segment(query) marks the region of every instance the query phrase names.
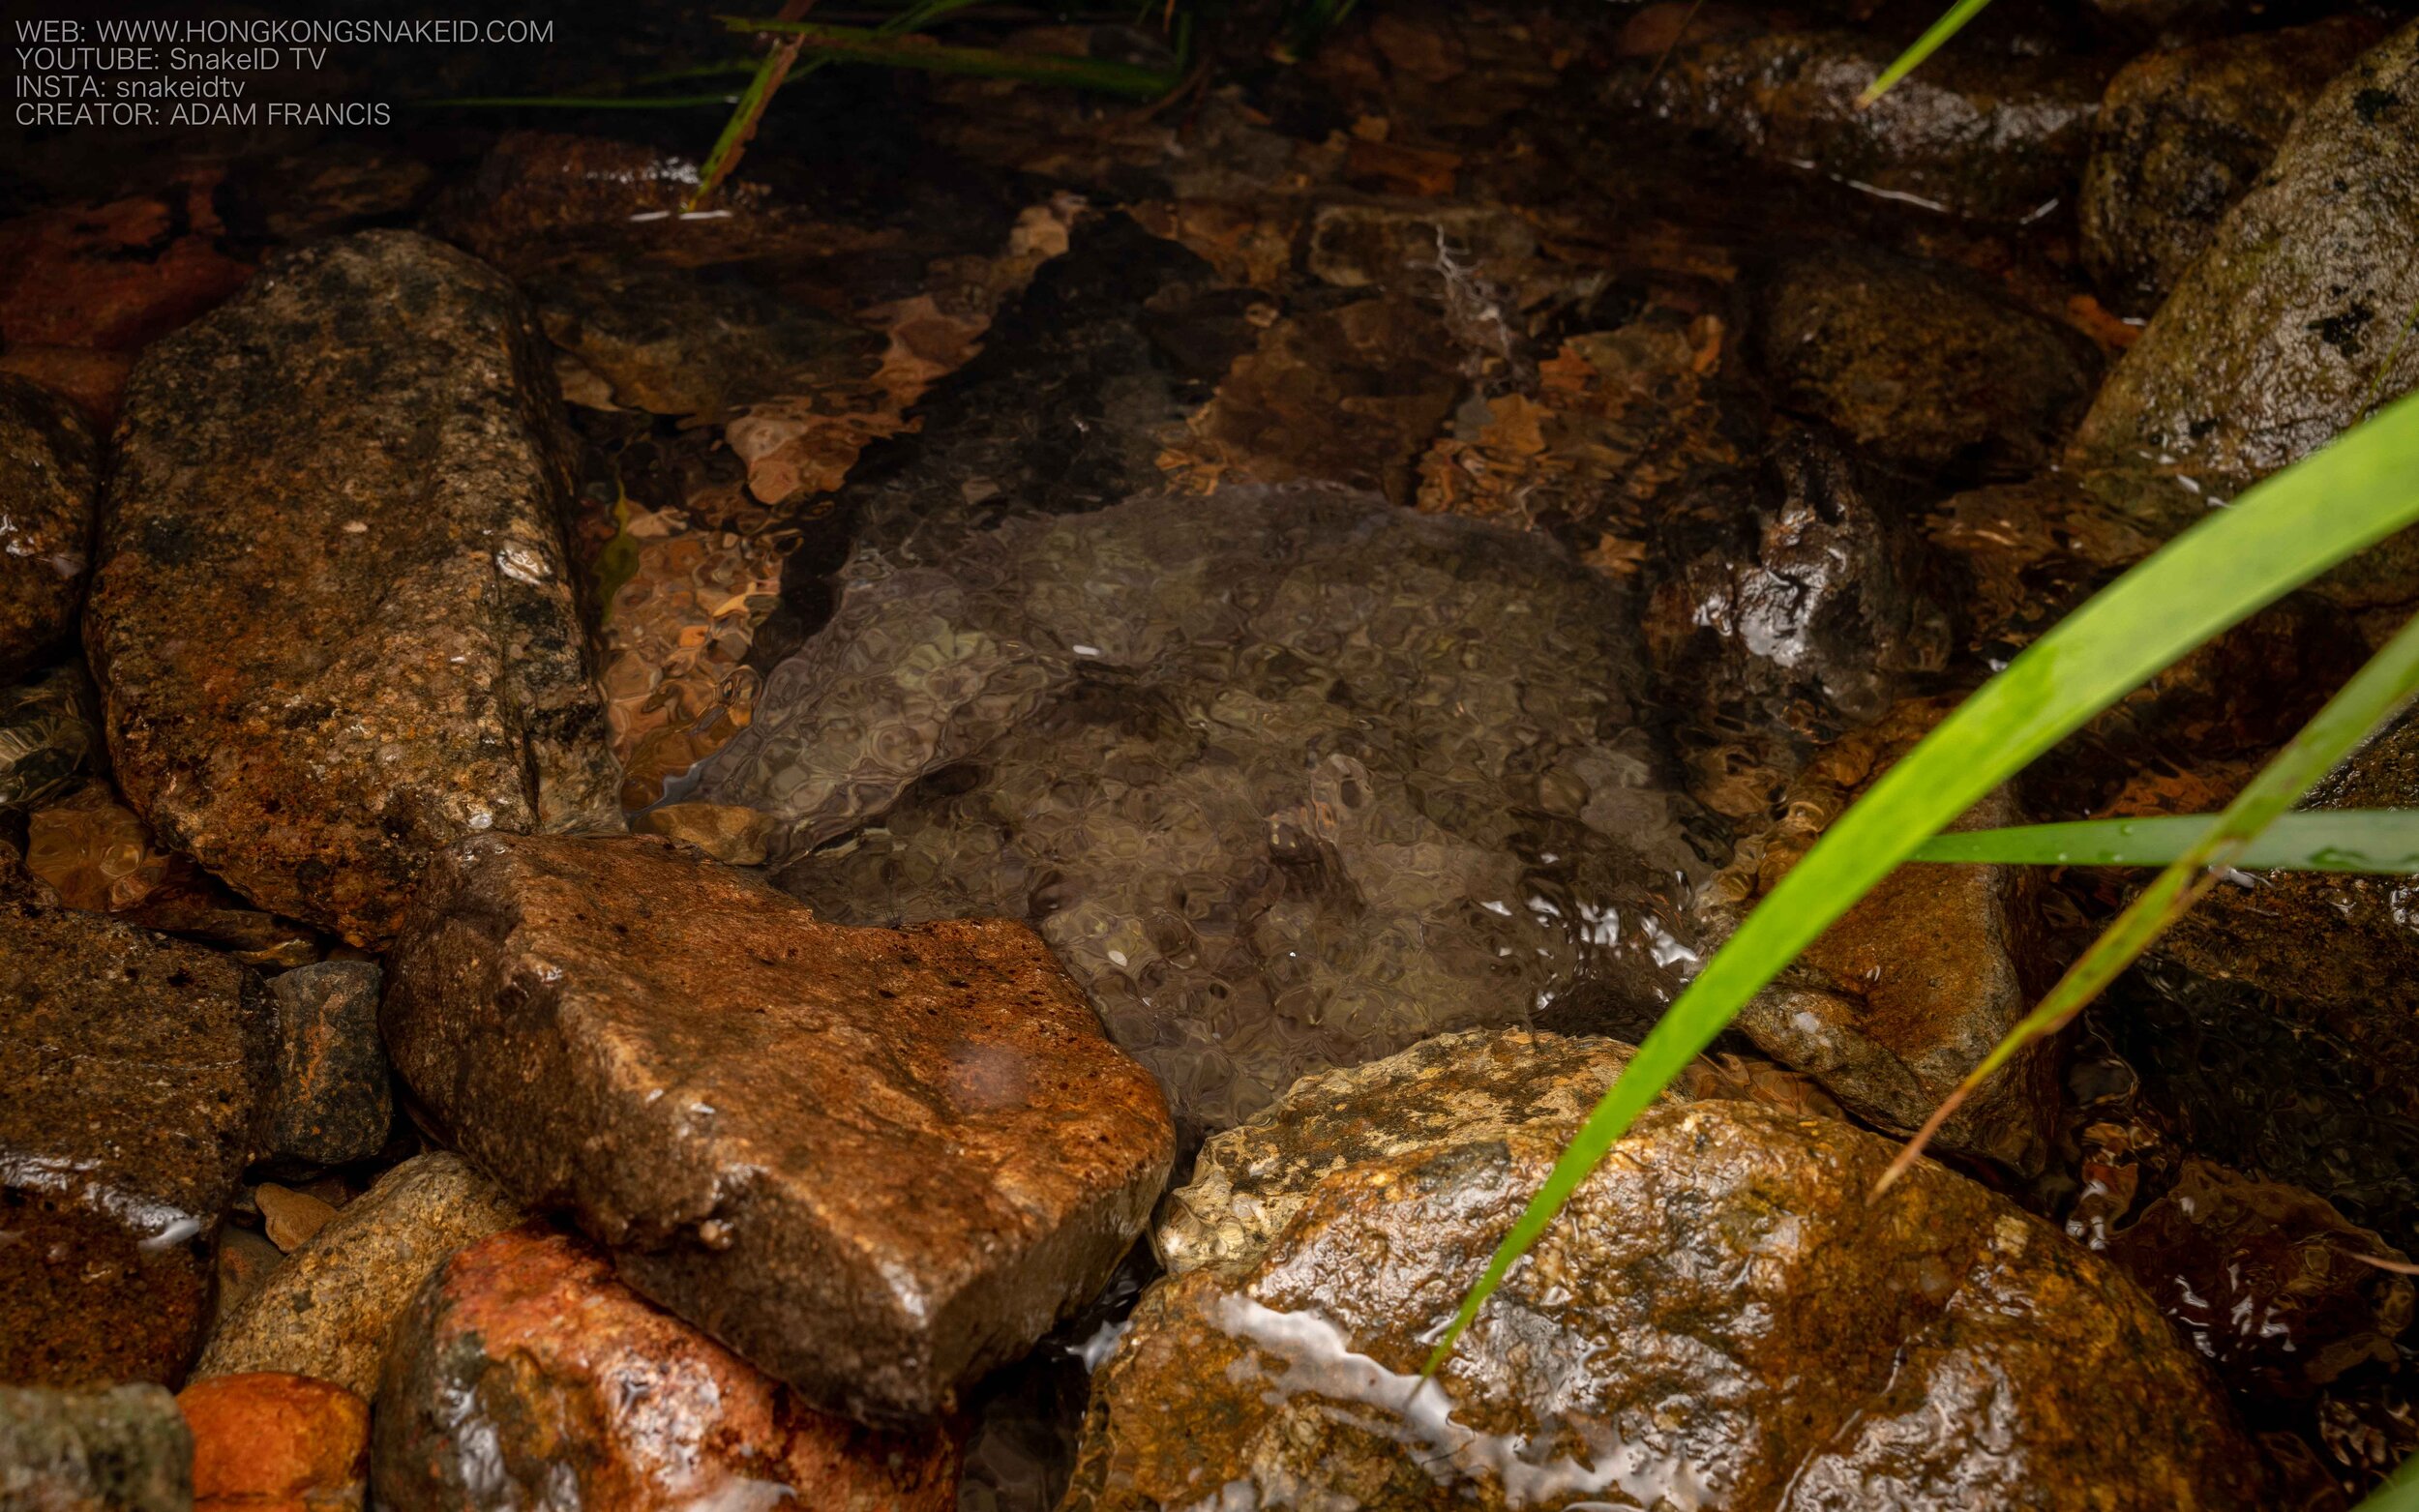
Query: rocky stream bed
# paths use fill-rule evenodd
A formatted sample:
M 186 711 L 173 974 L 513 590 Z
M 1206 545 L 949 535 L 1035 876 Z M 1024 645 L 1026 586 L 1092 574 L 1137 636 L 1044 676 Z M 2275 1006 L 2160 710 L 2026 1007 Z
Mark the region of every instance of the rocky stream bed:
M 1504 7 L 1371 0 L 1299 63 L 1240 50 L 1155 107 L 1007 81 L 832 69 L 788 88 L 711 213 L 683 213 L 714 112 L 458 112 L 381 133 L 236 133 L 94 155 L 83 136 L 17 133 L 0 176 L 0 1508 L 1140 1512 L 1452 1508 L 2346 1509 L 2419 1445 L 2407 1339 L 2419 1232 L 2419 933 L 2401 878 L 2239 875 L 2074 1027 L 2001 1070 L 1899 1189 L 1866 1198 L 1891 1154 L 2141 881 L 2137 874 L 1909 866 L 1830 931 L 1647 1113 L 1427 1382 L 1426 1351 L 1571 1130 L 1706 957 L 1870 781 L 2016 649 L 2157 544 L 2419 381 L 2419 25 L 2384 4 L 2006 0 L 1873 109 L 1850 102 L 1932 9 L 1892 0 Z M 2419 546 L 2394 540 L 2195 652 L 1980 805 L 1965 825 L 2214 810 L 2419 603 Z M 465 55 L 433 90 L 550 92 L 694 60 L 711 18 L 670 8 L 497 81 Z M 2316 803 L 2419 805 L 2419 723 L 2359 752 Z M 1163 61 L 1152 24 L 988 20 L 998 45 Z

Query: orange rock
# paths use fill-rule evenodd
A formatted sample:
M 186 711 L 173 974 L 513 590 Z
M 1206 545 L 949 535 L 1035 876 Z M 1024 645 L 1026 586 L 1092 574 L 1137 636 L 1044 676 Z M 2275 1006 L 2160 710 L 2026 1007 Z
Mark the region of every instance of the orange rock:
M 244 285 L 254 269 L 218 251 L 208 183 L 195 183 L 165 193 L 45 211 L 0 225 L 0 335 L 13 349 L 21 344 L 130 352 L 194 318 Z
M 360 1506 L 367 1468 L 369 1408 L 359 1396 L 340 1385 L 294 1374 L 255 1373 L 210 1378 L 188 1386 L 176 1399 L 194 1437 L 193 1478 L 196 1512 L 276 1512 Z
M 381 1506 L 406 1512 L 574 1504 L 603 1512 L 783 1503 L 822 1512 L 945 1512 L 956 1504 L 959 1446 L 942 1427 L 884 1435 L 808 1408 L 799 1396 L 622 1285 L 603 1252 L 540 1221 L 491 1236 L 457 1254 L 436 1272 L 400 1322 L 379 1391 L 375 1461 Z

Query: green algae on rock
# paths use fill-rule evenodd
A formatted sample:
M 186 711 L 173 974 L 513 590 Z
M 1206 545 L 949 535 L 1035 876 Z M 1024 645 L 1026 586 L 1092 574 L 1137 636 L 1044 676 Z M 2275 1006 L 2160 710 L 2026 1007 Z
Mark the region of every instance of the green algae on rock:
M 430 1114 L 510 1191 L 536 1208 L 564 1210 L 608 1249 L 628 1284 L 829 1409 L 882 1422 L 944 1413 L 976 1378 L 1021 1353 L 1098 1289 L 1145 1225 L 1174 1153 L 1166 1104 L 1144 1069 L 1120 1052 L 1031 931 L 1004 919 L 956 919 L 902 931 L 835 926 L 749 875 L 655 838 L 495 837 L 465 841 L 438 858 L 393 953 L 381 1023 L 397 1070 Z
M 768 679 L 754 724 L 707 764 L 700 796 L 762 809 L 785 822 L 792 860 L 779 881 L 829 919 L 873 924 L 989 912 L 1029 918 L 1090 995 L 1118 1042 L 1161 1078 L 1187 1140 L 1250 1115 L 1300 1075 L 1383 1056 L 1437 1031 L 1550 1018 L 1553 1028 L 1644 1027 L 1677 990 L 1689 962 L 1683 883 L 1707 870 L 1686 832 L 1695 810 L 1673 791 L 1667 756 L 1636 705 L 1643 677 L 1626 593 L 1534 535 L 1402 511 L 1338 488 L 1294 486 L 1141 498 L 1088 514 L 1016 519 L 961 540 L 939 566 L 865 554 L 851 565 L 832 622 Z
M 2148 1301 L 2115 1269 L 1968 1179 L 1926 1163 L 1879 1202 L 1866 1197 L 1895 1146 L 1849 1125 L 1734 1101 L 1650 1110 L 1510 1277 L 1432 1382 L 1418 1374 L 1433 1338 L 1556 1156 L 1569 1125 L 1534 1125 L 1346 1168 L 1318 1185 L 1308 1205 L 1257 1260 L 1197 1269 L 1153 1288 L 1096 1382 L 1067 1512 L 1241 1511 L 1333 1504 L 1373 1509 L 1694 1506 L 1712 1511 L 1878 1504 L 1918 1512 L 2088 1505 L 2123 1512 L 2245 1508 L 2259 1489 L 2249 1446 L 2214 1385 Z
M 429 851 L 476 832 L 620 826 L 615 778 L 561 533 L 570 481 L 552 365 L 524 302 L 498 274 L 455 250 L 412 233 L 374 231 L 314 245 L 271 263 L 239 298 L 145 351 L 128 390 L 107 488 L 86 636 L 118 778 L 131 804 L 171 846 L 191 854 L 254 902 L 369 944 L 388 937 Z

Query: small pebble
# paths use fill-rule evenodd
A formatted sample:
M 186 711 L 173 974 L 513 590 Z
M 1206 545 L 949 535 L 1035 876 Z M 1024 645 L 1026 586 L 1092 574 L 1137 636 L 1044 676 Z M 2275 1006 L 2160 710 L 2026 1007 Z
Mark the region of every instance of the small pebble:
M 283 1252 L 289 1253 L 315 1234 L 336 1213 L 336 1208 L 322 1199 L 272 1183 L 261 1183 L 255 1190 L 255 1199 L 261 1211 L 268 1238 Z

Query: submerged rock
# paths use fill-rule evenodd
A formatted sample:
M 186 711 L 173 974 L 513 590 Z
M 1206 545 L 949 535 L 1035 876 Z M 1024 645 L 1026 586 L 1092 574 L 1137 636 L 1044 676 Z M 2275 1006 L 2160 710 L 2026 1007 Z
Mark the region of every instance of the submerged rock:
M 2044 982 L 2037 873 L 2022 867 L 1913 865 L 1897 869 L 1830 928 L 1741 1013 L 1735 1023 L 1764 1052 L 1811 1076 L 1858 1115 L 1888 1131 L 1910 1135 L 2024 1016 Z M 1730 869 L 1706 890 L 1707 934 L 1725 938 L 1846 809 L 1954 706 L 1948 700 L 1913 700 L 1874 726 L 1823 749 L 1790 787 L 1776 824 L 1744 842 Z M 2022 1174 L 2038 1173 L 2049 1155 L 2057 1099 L 2053 1047 L 2036 1042 L 1984 1083 L 1940 1132 L 1941 1148 L 1991 1160 Z M 1950 827 L 1991 828 L 2024 822 L 2013 794 L 2001 787 Z
M 1395 510 L 1362 494 L 1304 487 L 1225 489 L 1207 498 L 1145 497 L 1090 514 L 1013 520 L 964 540 L 942 568 L 860 556 L 830 625 L 769 678 L 753 725 L 708 763 L 702 796 L 767 810 L 786 824 L 794 860 L 779 880 L 830 920 L 882 924 L 993 911 L 1032 920 L 1125 1048 L 1161 1078 L 1187 1139 L 1251 1114 L 1300 1075 L 1383 1056 L 1439 1030 L 1545 1020 L 1559 1029 L 1642 1028 L 1678 989 L 1689 953 L 1678 893 L 1704 867 L 1682 828 L 1693 810 L 1670 791 L 1665 754 L 1638 718 L 1639 657 L 1624 593 L 1532 536 Z
M 2310 103 L 2258 183 L 2227 214 L 2143 335 L 2115 368 L 2076 436 L 2081 460 L 2183 475 L 2220 497 L 2316 449 L 2360 417 L 2372 401 L 2389 400 L 2419 383 L 2419 340 L 2397 341 L 2419 303 L 2419 21 L 2367 51 Z
M 208 1319 L 215 1237 L 243 1168 L 260 1149 L 274 1052 L 275 1014 L 256 977 L 224 956 L 93 915 L 48 905 L 9 852 L 0 851 L 0 1380 L 65 1386 L 181 1379 Z
M 370 943 L 389 935 L 428 851 L 475 832 L 619 826 L 615 781 L 562 543 L 560 514 L 570 489 L 553 377 L 524 304 L 500 275 L 417 234 L 379 231 L 314 245 L 273 264 L 242 297 L 145 353 L 125 400 L 87 630 L 118 777 L 130 801 L 174 848 L 189 852 L 254 902 Z
M 2097 121 L 2079 202 L 2081 251 L 2103 299 L 2121 313 L 2150 315 L 2207 246 L 2223 214 L 2254 187 L 2307 103 L 2380 36 L 2380 26 L 2366 15 L 2344 15 L 2305 27 L 2253 33 L 2143 55 L 2111 78 Z
M 1645 98 L 1654 117 L 1764 162 L 1813 169 L 1839 180 L 1967 215 L 2019 221 L 2068 193 L 2085 158 L 2104 75 L 2095 65 L 2062 57 L 1999 56 L 1947 48 L 1867 109 L 1856 108 L 1856 98 L 1895 57 L 1903 43 L 1877 33 L 1817 30 L 1714 39 L 1677 50 Z
M 374 1155 L 385 1141 L 394 1114 L 386 1059 L 378 1038 L 377 1012 L 381 971 L 373 962 L 328 961 L 283 972 L 269 983 L 281 1018 L 280 1101 L 269 1142 L 273 1153 L 312 1165 L 332 1166 Z
M 380 1506 L 399 1512 L 497 1512 L 534 1506 L 593 1506 L 634 1512 L 791 1505 L 822 1512 L 948 1512 L 955 1504 L 958 1446 L 940 1426 L 885 1435 L 810 1409 L 796 1392 L 762 1375 L 697 1330 L 643 1301 L 617 1278 L 602 1251 L 541 1223 L 509 1230 L 461 1251 L 432 1275 L 400 1323 L 377 1401 L 373 1469 Z
M 1636 1049 L 1619 1040 L 1510 1030 L 1472 1030 L 1430 1038 L 1381 1061 L 1302 1079 L 1270 1108 L 1206 1141 L 1187 1184 L 1169 1193 L 1153 1222 L 1152 1242 L 1171 1276 L 1211 1265 L 1255 1261 L 1313 1198 L 1320 1181 L 1338 1171 L 1422 1150 L 1474 1142 L 1529 1126 L 1577 1122 L 1625 1070 Z M 1702 1059 L 1691 1062 L 1665 1098 L 1731 1098 L 1836 1115 L 1828 1099 L 1768 1062 L 1750 1066 L 1732 1056 L 1727 1065 Z
M 195 1512 L 349 1512 L 362 1506 L 367 1471 L 369 1406 L 360 1396 L 339 1385 L 295 1375 L 248 1374 L 214 1378 L 188 1386 L 175 1400 L 193 1435 L 193 1485 Z
M 344 1206 L 220 1322 L 194 1368 L 194 1379 L 260 1372 L 295 1374 L 331 1381 L 366 1398 L 374 1393 L 392 1326 L 423 1281 L 446 1258 L 465 1245 L 524 1220 L 524 1210 L 456 1154 L 436 1151 L 403 1162 Z
M 2098 364 L 2088 340 L 1999 297 L 1965 270 L 1841 243 L 1783 261 L 1761 291 L 1762 362 L 1780 391 L 1780 403 L 1832 424 L 1879 457 L 1924 468 L 1977 473 L 2027 473 L 2046 461 L 2090 399 Z
M 31 1512 L 191 1512 L 193 1438 L 172 1396 L 160 1385 L 140 1384 L 82 1393 L 0 1384 L 0 1506 Z
M 533 1207 L 569 1209 L 636 1289 L 828 1407 L 874 1419 L 947 1411 L 963 1385 L 1022 1351 L 1098 1288 L 1143 1226 L 1173 1154 L 1165 1104 L 1146 1074 L 1100 1035 L 1097 1021 L 1030 930 L 1002 919 L 957 920 L 899 931 L 833 926 L 750 876 L 651 837 L 601 840 L 487 837 L 456 846 L 437 862 L 393 954 L 381 1023 L 400 1075 L 470 1154 Z
M 1431 1384 L 1418 1375 L 1438 1330 L 1552 1164 L 1568 1124 L 1532 1125 L 1350 1167 L 1323 1181 L 1302 1212 L 1256 1262 L 1203 1267 L 1152 1289 L 1115 1357 L 1099 1373 L 1067 1510 L 1363 1506 L 1806 1508 L 1882 1504 L 1916 1512 L 2070 1505 L 2148 1509 L 2238 1508 L 2256 1491 L 2247 1446 L 2213 1385 L 2147 1300 L 2109 1265 L 1965 1178 L 1926 1163 L 1882 1201 L 1866 1200 L 1894 1145 L 1847 1125 L 1733 1101 L 1649 1110 L 1497 1292 Z
M 89 569 L 99 449 L 93 433 L 76 405 L 48 388 L 12 374 L 0 373 L 0 683 L 18 678 L 74 628 Z

